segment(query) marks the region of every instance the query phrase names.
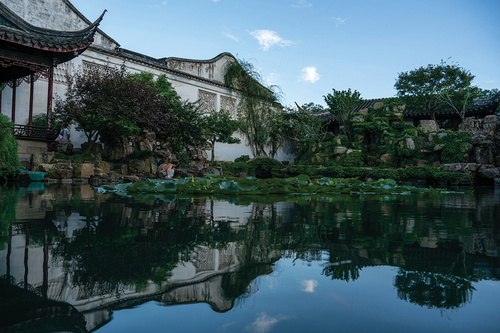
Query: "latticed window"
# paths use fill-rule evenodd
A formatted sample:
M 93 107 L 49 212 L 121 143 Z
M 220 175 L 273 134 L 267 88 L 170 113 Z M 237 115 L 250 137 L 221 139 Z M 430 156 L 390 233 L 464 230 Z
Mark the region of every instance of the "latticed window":
M 82 61 L 82 65 L 83 71 L 84 73 L 89 71 L 91 69 L 96 68 L 101 70 L 105 70 L 107 67 L 108 66 L 98 64 L 85 61 Z
M 66 75 L 67 75 L 69 68 L 69 62 L 65 62 L 67 63 L 58 64 L 58 66 L 54 68 L 54 81 L 64 83 L 68 82 L 67 81 Z
M 199 103 L 200 111 L 204 113 L 210 113 L 215 111 L 216 109 L 216 94 L 201 90 L 199 90 Z
M 196 259 L 193 265 L 197 268 L 196 269 L 197 274 L 198 272 L 214 270 L 214 251 L 213 249 L 203 248 L 198 248 L 196 252 Z
M 232 245 L 229 245 L 225 248 L 219 251 L 219 265 L 218 269 L 221 270 L 235 263 L 234 260 L 233 253 L 233 249 L 234 245 L 230 244 Z
M 229 112 L 229 113 L 232 117 L 236 117 L 236 103 L 235 99 L 229 97 L 223 96 L 221 96 L 221 110 L 224 110 Z

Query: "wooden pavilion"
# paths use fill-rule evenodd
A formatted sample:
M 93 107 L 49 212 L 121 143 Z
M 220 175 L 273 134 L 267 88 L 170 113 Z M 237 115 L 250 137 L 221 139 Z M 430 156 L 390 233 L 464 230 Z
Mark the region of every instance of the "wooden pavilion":
M 29 112 L 29 125 L 14 124 L 14 135 L 19 139 L 51 142 L 58 135 L 58 129 L 51 128 L 51 116 L 53 100 L 53 91 L 54 69 L 57 65 L 68 61 L 78 56 L 92 44 L 94 36 L 105 12 L 92 24 L 83 30 L 75 31 L 56 31 L 37 27 L 30 24 L 21 18 L 0 2 L 0 89 L 8 85 L 12 88 L 12 101 L 11 120 L 16 123 L 16 88 L 24 81 L 30 85 Z M 47 104 L 47 120 L 46 127 L 36 127 L 32 125 L 34 99 L 33 90 L 34 83 L 40 76 L 48 79 Z M 2 93 L 0 96 L 0 113 L 2 113 L 1 106 Z

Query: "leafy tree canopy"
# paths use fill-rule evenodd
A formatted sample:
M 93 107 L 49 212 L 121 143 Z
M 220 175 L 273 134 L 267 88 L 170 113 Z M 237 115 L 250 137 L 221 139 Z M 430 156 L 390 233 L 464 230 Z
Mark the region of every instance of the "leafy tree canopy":
M 226 143 L 232 144 L 233 143 L 239 143 L 242 141 L 238 138 L 233 137 L 234 132 L 238 130 L 239 125 L 238 121 L 232 118 L 228 111 L 222 109 L 218 112 L 213 112 L 204 118 L 205 128 L 205 134 L 208 140 L 212 145 L 212 152 L 211 161 L 213 162 L 215 158 L 215 142 Z
M 479 96 L 480 89 L 472 86 L 472 82 L 475 76 L 471 74 L 469 70 L 464 69 L 457 64 L 448 64 L 444 61 L 437 65 L 431 64 L 425 67 L 421 67 L 408 72 L 403 72 L 399 73 L 395 85 L 398 97 L 401 97 L 405 102 L 408 108 L 423 109 L 427 111 L 433 120 L 436 120 L 435 116 L 436 110 L 454 108 L 462 117 L 466 110 Z
M 355 106 L 360 104 L 363 100 L 360 94 L 357 90 L 351 91 L 350 87 L 348 90 L 337 90 L 333 89 L 333 93 L 328 94 L 323 96 L 325 101 L 328 106 L 331 113 L 339 119 L 340 126 L 344 126 L 347 133 L 349 140 L 352 141 L 353 137 L 353 133 L 352 128 L 349 121 L 349 111 Z
M 124 65 L 119 68 L 109 66 L 103 67 L 93 66 L 83 71 L 79 70 L 72 75 L 67 75 L 68 87 L 66 94 L 66 99 L 56 101 L 55 113 L 58 120 L 70 123 L 75 123 L 77 129 L 83 131 L 88 138 L 89 148 L 99 139 L 106 143 L 119 136 L 137 134 L 141 129 L 145 129 L 160 132 L 171 132 L 173 128 L 169 106 L 176 97 L 162 95 L 163 83 L 151 83 L 139 76 L 129 74 Z
M 309 104 L 305 104 L 301 107 L 297 108 L 287 108 L 282 112 L 279 115 L 277 119 L 276 126 L 279 130 L 280 134 L 289 139 L 296 141 L 303 138 L 312 138 L 317 141 L 321 141 L 321 137 L 324 131 L 323 121 L 320 117 L 312 116 L 308 110 L 311 110 L 310 105 L 314 107 L 319 106 L 323 111 L 323 106 L 311 103 L 310 103 Z

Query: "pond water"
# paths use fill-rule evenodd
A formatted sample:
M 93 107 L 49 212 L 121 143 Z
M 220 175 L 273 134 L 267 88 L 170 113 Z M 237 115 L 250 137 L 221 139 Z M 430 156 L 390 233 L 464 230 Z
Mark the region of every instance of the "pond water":
M 500 188 L 478 188 L 472 193 L 389 195 L 368 195 L 213 197 L 136 195 L 132 197 L 104 194 L 87 185 L 31 183 L 29 187 L 1 187 L 0 193 L 0 331 L 6 332 L 152 332 L 453 332 L 499 332 L 500 321 Z

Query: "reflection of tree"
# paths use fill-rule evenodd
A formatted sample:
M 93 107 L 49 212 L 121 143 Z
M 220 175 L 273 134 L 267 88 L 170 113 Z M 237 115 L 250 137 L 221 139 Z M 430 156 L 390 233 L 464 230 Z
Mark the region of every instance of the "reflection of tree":
M 361 257 L 356 250 L 351 249 L 346 245 L 341 245 L 331 244 L 329 252 L 329 261 L 321 274 L 329 277 L 333 280 L 353 281 L 359 278 L 361 269 L 364 267 L 373 265 L 373 263 L 370 259 Z
M 462 307 L 463 305 L 472 301 L 472 293 L 475 289 L 472 285 L 471 281 L 461 277 L 429 272 L 407 271 L 401 268 L 394 280 L 394 284 L 398 290 L 398 298 L 418 305 L 430 308 L 452 309 Z
M 2 186 L 0 190 L 0 250 L 4 248 L 4 244 L 9 241 L 9 232 L 10 226 L 14 223 L 16 216 L 16 210 L 18 199 L 18 195 L 17 190 L 3 186 Z
M 406 245 L 403 250 L 405 265 L 401 268 L 394 280 L 394 284 L 398 291 L 398 298 L 429 308 L 451 309 L 458 308 L 471 301 L 474 288 L 471 283 L 478 280 L 474 276 L 470 260 L 468 265 L 467 255 L 460 246 L 458 241 L 439 242 L 436 248 L 421 247 L 418 243 Z
M 240 266 L 238 270 L 224 275 L 222 279 L 221 287 L 226 299 L 243 301 L 256 291 L 255 286 L 256 285 L 251 282 L 259 276 L 263 275 L 267 275 L 273 272 L 272 266 L 269 264 L 264 264 L 255 263 L 251 264 L 247 264 Z
M 200 208 L 186 199 L 171 203 L 154 202 L 149 205 L 143 203 L 131 202 L 124 198 L 101 203 L 98 215 L 85 215 L 80 218 L 85 222 L 85 227 L 75 232 L 73 239 L 64 239 L 53 253 L 65 259 L 65 270 L 71 277 L 71 283 L 79 286 L 82 293 L 79 297 L 109 294 L 120 295 L 127 286 L 134 285 L 139 288 L 146 285 L 150 280 L 160 285 L 167 280 L 171 270 L 197 246 L 212 244 L 223 246 L 225 239 L 218 234 L 228 234 L 231 229 L 223 222 L 216 222 L 217 226 L 212 228 L 205 228 L 206 217 Z M 86 211 L 80 208 L 80 214 Z M 151 214 L 154 210 L 158 214 Z

